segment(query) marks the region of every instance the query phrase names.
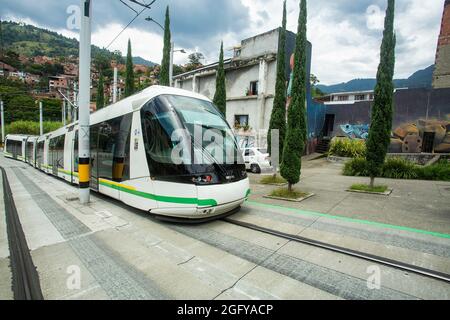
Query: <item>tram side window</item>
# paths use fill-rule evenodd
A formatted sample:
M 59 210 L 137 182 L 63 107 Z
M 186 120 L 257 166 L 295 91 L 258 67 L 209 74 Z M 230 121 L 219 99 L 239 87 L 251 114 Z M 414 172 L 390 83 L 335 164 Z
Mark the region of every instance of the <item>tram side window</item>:
M 15 141 L 7 139 L 9 140 L 6 141 L 6 152 L 11 153 L 9 154 L 13 154 L 14 146 L 14 142 Z
M 23 156 L 22 149 L 22 143 L 24 142 L 20 141 L 17 141 L 16 150 L 18 156 Z
M 26 147 L 26 159 L 29 161 L 33 160 L 32 159 L 33 149 L 33 142 L 27 142 Z
M 120 117 L 101 123 L 98 130 L 98 177 L 120 182 L 129 179 L 129 161 L 130 139 L 131 124 L 132 120 L 132 115 L 131 114 Z
M 64 168 L 64 149 L 65 135 L 62 135 L 57 138 L 56 146 L 57 154 L 57 164 L 58 168 Z
M 57 156 L 56 151 L 56 138 L 52 138 L 49 142 L 48 160 L 48 165 L 52 167 L 55 165 L 55 161 Z
M 15 158 L 17 156 L 22 156 L 22 141 L 11 140 L 7 140 L 6 145 L 6 150 L 7 152 L 12 154 Z
M 39 166 L 43 164 L 44 150 L 44 141 L 39 141 L 37 145 L 37 156 L 36 160 Z

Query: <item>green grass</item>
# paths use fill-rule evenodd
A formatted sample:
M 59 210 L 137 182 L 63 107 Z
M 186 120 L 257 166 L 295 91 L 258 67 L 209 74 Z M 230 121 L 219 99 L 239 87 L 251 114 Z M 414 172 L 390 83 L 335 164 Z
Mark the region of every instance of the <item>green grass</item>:
M 302 198 L 307 196 L 308 194 L 303 192 L 297 191 L 294 189 L 291 191 L 290 191 L 286 188 L 281 188 L 273 191 L 269 196 L 276 197 L 291 199 L 297 199 Z
M 277 175 L 275 177 L 272 175 L 268 176 L 267 176 L 261 179 L 260 182 L 262 184 L 282 184 L 287 183 L 287 181 L 281 177 Z
M 386 192 L 388 189 L 388 187 L 386 186 L 374 186 L 373 188 L 368 185 L 360 184 L 354 184 L 356 185 L 352 185 L 350 189 L 356 191 L 362 191 L 369 192 L 382 193 Z

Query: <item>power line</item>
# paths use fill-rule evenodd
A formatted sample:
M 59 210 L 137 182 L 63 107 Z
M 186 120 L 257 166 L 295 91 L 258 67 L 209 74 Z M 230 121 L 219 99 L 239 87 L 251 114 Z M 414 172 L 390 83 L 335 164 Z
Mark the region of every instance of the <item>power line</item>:
M 157 0 L 153 0 L 150 4 L 144 4 L 134 0 L 129 0 L 130 2 L 143 6 L 143 9 L 139 12 L 138 12 L 127 4 L 121 0 L 119 1 L 121 2 L 136 13 L 135 17 L 122 29 L 114 39 L 110 42 L 106 48 L 107 49 L 111 46 L 120 35 L 137 19 L 145 10 L 150 9 L 151 5 L 153 5 L 156 1 Z

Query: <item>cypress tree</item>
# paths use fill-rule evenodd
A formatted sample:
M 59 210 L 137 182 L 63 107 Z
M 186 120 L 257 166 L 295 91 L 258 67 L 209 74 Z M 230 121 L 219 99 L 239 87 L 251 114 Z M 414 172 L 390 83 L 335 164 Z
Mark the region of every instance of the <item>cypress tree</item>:
M 216 90 L 213 101 L 216 106 L 217 106 L 224 116 L 226 115 L 226 88 L 225 77 L 224 62 L 223 41 L 221 44 L 220 52 L 218 69 L 216 79 Z
M 280 154 L 283 150 L 283 147 L 286 130 L 286 73 L 285 69 L 286 63 L 285 51 L 286 43 L 286 0 L 285 0 L 283 6 L 282 28 L 280 30 L 277 60 L 277 72 L 274 102 L 269 127 L 267 139 L 268 139 L 268 153 L 272 152 L 271 148 L 272 144 L 271 137 L 271 131 L 275 129 L 279 131 L 279 148 Z M 281 154 L 279 159 L 283 158 Z
M 171 41 L 170 20 L 169 7 L 167 5 L 165 18 L 164 37 L 163 57 L 162 59 L 160 77 L 160 85 L 165 86 L 170 86 L 170 78 L 169 74 L 170 66 Z
M 131 96 L 134 92 L 135 91 L 134 84 L 134 69 L 132 59 L 131 47 L 131 43 L 129 39 L 128 42 L 128 46 L 126 64 L 126 70 L 125 91 L 125 97 Z
M 301 0 L 300 5 L 300 10 L 295 50 L 295 62 L 293 74 L 292 99 L 288 111 L 288 121 L 281 167 L 281 174 L 288 182 L 289 191 L 292 191 L 292 186 L 300 181 L 301 167 L 301 160 L 305 147 L 307 135 L 306 108 L 306 91 L 307 85 L 306 80 L 308 82 L 306 66 L 307 61 L 306 57 L 307 37 L 307 7 L 306 0 Z
M 370 186 L 373 187 L 375 178 L 380 175 L 386 156 L 390 141 L 392 127 L 393 107 L 393 94 L 394 90 L 393 79 L 395 64 L 395 53 L 396 39 L 394 31 L 394 22 L 395 0 L 388 0 L 388 5 L 385 18 L 384 27 L 383 38 L 381 46 L 380 62 L 377 73 L 377 82 L 374 94 L 374 103 L 372 109 L 371 124 L 367 141 L 367 150 L 366 154 L 367 166 L 370 178 Z
M 97 90 L 96 105 L 96 109 L 99 110 L 103 108 L 105 104 L 104 93 L 104 84 L 103 75 L 101 71 L 100 73 L 99 80 Z

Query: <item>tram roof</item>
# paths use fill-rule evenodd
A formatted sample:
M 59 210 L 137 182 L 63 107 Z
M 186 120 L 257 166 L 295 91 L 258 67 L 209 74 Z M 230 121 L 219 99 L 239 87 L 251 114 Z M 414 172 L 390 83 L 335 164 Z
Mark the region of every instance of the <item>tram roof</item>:
M 196 98 L 202 100 L 211 101 L 206 97 L 194 92 L 176 88 L 161 86 L 151 86 L 139 92 L 116 103 L 103 108 L 92 114 L 90 120 L 91 124 L 95 124 L 127 114 L 140 109 L 150 100 L 160 95 L 176 95 Z
M 112 104 L 95 112 L 90 115 L 90 125 L 96 124 L 105 121 L 140 110 L 149 100 L 161 95 L 176 95 L 195 98 L 207 101 L 211 101 L 206 97 L 194 92 L 176 88 L 155 85 L 147 88 L 131 96 L 121 100 L 114 104 Z M 72 126 L 78 126 L 78 121 L 77 121 L 66 126 L 45 134 L 37 139 L 40 141 L 48 137 L 56 137 L 66 133 L 68 128 Z

